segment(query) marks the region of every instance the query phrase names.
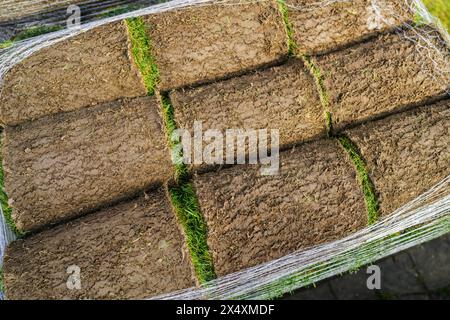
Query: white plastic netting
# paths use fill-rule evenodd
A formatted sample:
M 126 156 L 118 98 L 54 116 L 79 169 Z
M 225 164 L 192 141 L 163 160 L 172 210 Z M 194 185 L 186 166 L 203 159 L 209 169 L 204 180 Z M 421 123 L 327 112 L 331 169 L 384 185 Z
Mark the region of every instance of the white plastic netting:
M 88 15 L 98 16 L 104 13 L 109 12 L 112 7 L 116 9 L 128 5 L 133 5 L 146 2 L 149 4 L 154 4 L 163 1 L 139 0 L 106 0 L 102 1 L 96 0 L 3 0 L 0 7 L 0 21 L 13 21 L 19 19 L 29 19 L 29 17 L 35 17 L 42 16 L 44 21 L 59 22 L 63 22 L 64 18 L 61 13 L 66 10 L 69 5 L 77 5 L 88 11 Z M 46 17 L 52 17 L 48 21 Z
M 329 243 L 312 247 L 257 266 L 216 279 L 198 288 L 192 288 L 156 297 L 153 299 L 261 299 L 270 298 L 316 282 L 340 273 L 360 267 L 366 264 L 450 232 L 450 175 L 428 191 L 397 210 L 393 214 L 371 226 L 343 239 Z
M 0 207 L 0 268 L 2 265 L 2 259 L 1 259 L 4 255 L 4 252 L 7 245 L 16 239 L 15 235 L 11 230 L 6 222 L 1 205 Z
M 450 175 L 442 179 L 437 185 L 375 224 L 341 240 L 308 248 L 269 262 L 219 278 L 201 286 L 178 291 L 153 298 L 154 299 L 249 299 L 270 298 L 355 268 L 450 232 Z M 388 5 L 389 0 L 371 0 L 370 5 L 378 20 L 395 28 L 409 40 L 417 44 L 417 50 L 424 60 L 432 61 L 432 71 L 427 63 L 423 67 L 435 81 L 450 83 L 449 36 L 442 26 L 426 9 L 421 0 L 404 0 L 404 8 L 420 19 L 421 23 L 433 26 L 434 30 L 423 28 L 417 28 L 417 22 L 400 26 L 392 25 L 400 15 Z M 208 6 L 213 0 L 175 0 L 111 17 L 86 23 L 79 28 L 65 29 L 14 43 L 11 47 L 0 50 L 0 85 L 5 74 L 15 65 L 38 50 L 101 25 L 127 18 L 162 12 L 190 6 Z M 2 215 L 0 221 L 0 262 L 7 244 L 15 239 Z M 326 6 L 338 2 L 353 2 L 342 0 L 333 0 L 313 2 L 301 7 L 290 4 L 287 0 L 286 5 L 292 9 L 307 10 Z M 236 5 L 226 0 L 219 2 L 225 5 Z

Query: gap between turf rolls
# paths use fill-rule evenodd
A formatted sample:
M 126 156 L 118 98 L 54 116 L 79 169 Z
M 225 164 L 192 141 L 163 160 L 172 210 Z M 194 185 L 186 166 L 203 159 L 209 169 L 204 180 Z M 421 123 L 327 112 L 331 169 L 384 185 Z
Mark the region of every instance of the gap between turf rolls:
M 181 225 L 196 277 L 200 283 L 205 283 L 216 278 L 212 260 L 207 243 L 207 226 L 201 211 L 194 185 L 188 174 L 188 170 L 186 166 L 182 161 L 182 149 L 178 148 L 181 142 L 174 134 L 177 127 L 174 117 L 174 112 L 173 107 L 167 94 L 162 93 L 158 93 L 168 142 L 174 160 L 175 180 L 175 184 L 168 187 L 168 194 L 178 221 Z M 155 57 L 152 54 L 152 43 L 147 34 L 146 26 L 144 20 L 140 17 L 134 18 L 126 19 L 126 23 L 131 44 L 131 50 L 132 56 L 141 74 L 146 87 L 148 95 L 155 95 L 157 92 L 157 87 L 159 80 L 159 72 Z

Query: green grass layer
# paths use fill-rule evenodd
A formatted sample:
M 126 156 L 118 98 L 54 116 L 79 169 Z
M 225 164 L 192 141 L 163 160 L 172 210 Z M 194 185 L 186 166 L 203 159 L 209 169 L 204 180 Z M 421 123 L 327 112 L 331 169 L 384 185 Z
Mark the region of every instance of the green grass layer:
M 366 205 L 368 216 L 368 224 L 370 225 L 374 223 L 378 220 L 379 213 L 378 212 L 379 209 L 377 196 L 376 193 L 375 188 L 370 178 L 364 161 L 359 153 L 357 148 L 349 138 L 341 134 L 338 139 L 343 148 L 346 150 L 350 158 L 353 162 L 357 171 L 360 183 L 362 187 Z
M 174 161 L 175 175 L 175 179 L 178 183 L 184 180 L 187 180 L 188 176 L 188 169 L 183 162 L 183 156 L 180 139 L 173 136 L 173 134 L 177 127 L 174 117 L 174 110 L 169 98 L 167 95 L 163 94 L 161 97 L 162 111 L 170 148 L 172 152 L 172 160 Z
M 159 80 L 159 71 L 155 59 L 151 54 L 152 46 L 151 42 L 147 35 L 146 26 L 142 18 L 138 17 L 139 18 L 130 18 L 125 20 L 127 25 L 131 43 L 131 52 L 134 60 L 143 78 L 147 91 L 148 95 L 155 95 L 156 86 Z
M 187 245 L 195 272 L 200 283 L 205 283 L 216 278 L 212 260 L 207 243 L 207 227 L 200 210 L 200 208 L 193 183 L 188 181 L 183 181 L 178 186 L 169 188 L 169 193 L 179 221 L 183 227 Z
M 293 37 L 294 31 L 293 27 L 289 20 L 288 12 L 286 4 L 284 0 L 277 0 L 279 10 L 282 16 L 285 30 L 287 37 L 288 53 L 291 57 L 294 53 L 294 52 L 297 47 L 297 45 Z
M 315 65 L 311 57 L 302 54 L 301 58 L 315 80 L 316 87 L 318 91 L 321 103 L 324 111 L 326 124 L 327 134 L 328 138 L 332 136 L 332 119 L 331 115 L 330 108 L 329 96 L 324 83 L 324 78 L 322 73 L 318 66 Z

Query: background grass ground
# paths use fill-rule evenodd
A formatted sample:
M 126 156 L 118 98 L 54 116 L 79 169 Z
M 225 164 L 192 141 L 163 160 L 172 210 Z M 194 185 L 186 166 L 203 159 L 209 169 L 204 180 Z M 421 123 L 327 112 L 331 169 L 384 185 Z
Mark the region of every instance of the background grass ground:
M 450 32 L 450 0 L 423 0 L 423 2 L 430 12 L 435 16 L 440 19 L 445 28 Z
M 58 26 L 49 26 L 43 25 L 41 26 L 36 26 L 22 31 L 15 36 L 8 40 L 0 43 L 0 49 L 3 49 L 8 47 L 12 45 L 14 42 L 27 39 L 44 34 L 61 30 L 64 27 Z

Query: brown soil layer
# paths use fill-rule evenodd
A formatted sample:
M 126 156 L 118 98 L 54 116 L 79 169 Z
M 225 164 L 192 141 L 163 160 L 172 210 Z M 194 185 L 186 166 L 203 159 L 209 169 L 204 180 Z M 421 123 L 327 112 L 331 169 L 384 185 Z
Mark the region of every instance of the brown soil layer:
M 380 212 L 383 215 L 389 214 L 398 208 L 412 200 L 429 189 L 441 180 L 450 174 L 450 131 L 449 127 L 450 119 L 450 99 L 431 106 L 427 106 L 404 113 L 394 115 L 348 131 L 348 135 L 359 148 L 367 163 L 368 171 L 379 194 Z
M 7 250 L 4 266 L 4 283 L 8 299 L 140 299 L 196 285 L 191 276 L 190 259 L 184 254 L 185 250 L 182 237 L 164 191 L 160 189 L 149 193 L 136 199 L 100 211 L 72 222 L 15 242 Z M 74 265 L 80 268 L 81 290 L 69 290 L 66 284 L 71 274 L 67 272 L 67 268 Z
M 132 63 L 129 55 L 126 28 L 123 21 L 99 27 L 39 51 L 15 66 L 6 74 L 3 88 L 0 99 L 0 118 L 3 123 L 12 125 L 63 111 L 70 111 L 103 102 L 111 101 L 124 97 L 133 97 L 146 95 L 146 90 L 137 69 Z
M 167 179 L 172 176 L 170 155 L 161 126 L 162 121 L 157 113 L 158 105 L 155 97 L 146 97 L 130 100 L 121 100 L 72 112 L 55 115 L 6 129 L 3 152 L 4 156 L 5 188 L 13 208 L 13 217 L 19 229 L 26 231 L 35 229 L 92 210 Z
M 202 121 L 203 130 L 213 129 L 220 130 L 224 135 L 226 129 L 232 128 L 239 129 L 278 129 L 280 133 L 280 147 L 323 136 L 326 134 L 324 115 L 318 94 L 313 79 L 303 65 L 301 61 L 294 59 L 285 64 L 232 79 L 193 89 L 173 91 L 170 95 L 171 100 L 174 107 L 175 117 L 179 127 L 190 131 L 193 137 L 194 121 Z M 224 159 L 226 153 L 224 149 Z
M 208 244 L 213 256 L 216 273 L 220 276 L 281 257 L 301 248 L 342 238 L 366 226 L 367 218 L 363 195 L 352 164 L 336 141 L 328 140 L 320 140 L 280 154 L 281 169 L 279 175 L 261 176 L 257 166 L 237 166 L 197 176 L 194 179 L 202 212 L 208 225 Z
M 350 48 L 317 58 L 317 63 L 325 78 L 325 86 L 329 93 L 331 111 L 333 116 L 334 126 L 338 130 L 347 124 L 363 121 L 384 114 L 398 111 L 407 106 L 422 103 L 431 98 L 444 95 L 448 88 L 448 80 L 445 71 L 448 67 L 450 62 L 445 56 L 448 49 L 435 43 L 443 51 L 439 52 L 432 50 L 420 50 L 419 46 L 424 45 L 423 43 L 415 43 L 405 38 L 415 36 L 409 30 L 404 33 L 381 35 L 376 40 L 358 45 Z M 440 60 L 439 54 L 444 55 L 444 60 Z M 434 59 L 438 65 L 432 64 Z
M 286 36 L 281 16 L 274 2 L 248 3 L 248 1 L 234 1 L 233 3 L 219 4 L 212 4 L 167 12 L 143 17 L 149 29 L 148 34 L 153 44 L 153 54 L 156 58 L 160 76 L 160 90 L 167 90 L 224 77 L 276 61 L 280 60 L 287 55 L 287 49 Z
M 404 0 L 377 1 L 379 5 L 378 9 L 384 19 L 378 19 L 373 8 L 370 0 L 337 1 L 335 2 L 323 3 L 319 1 L 303 0 L 286 0 L 288 11 L 289 19 L 293 27 L 293 33 L 294 39 L 298 45 L 297 52 L 303 54 L 314 54 L 321 53 L 359 41 L 413 19 L 410 13 L 406 10 Z

